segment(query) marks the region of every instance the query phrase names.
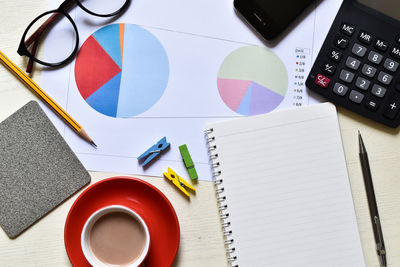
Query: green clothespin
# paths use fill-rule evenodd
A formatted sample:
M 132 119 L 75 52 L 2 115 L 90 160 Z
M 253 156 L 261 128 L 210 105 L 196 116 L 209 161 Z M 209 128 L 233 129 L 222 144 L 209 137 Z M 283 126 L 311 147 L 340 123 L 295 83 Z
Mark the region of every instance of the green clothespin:
M 179 146 L 179 149 L 186 167 L 188 171 L 190 178 L 193 180 L 197 179 L 198 177 L 197 173 L 195 169 L 194 164 L 190 155 L 187 147 L 185 143 L 184 145 Z

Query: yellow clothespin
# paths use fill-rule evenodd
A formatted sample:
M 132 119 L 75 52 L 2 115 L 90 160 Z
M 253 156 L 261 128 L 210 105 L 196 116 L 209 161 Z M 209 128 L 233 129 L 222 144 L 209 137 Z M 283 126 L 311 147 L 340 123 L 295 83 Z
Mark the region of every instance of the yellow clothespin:
M 192 187 L 188 182 L 183 179 L 174 171 L 170 168 L 168 166 L 168 172 L 165 172 L 163 173 L 166 178 L 172 182 L 177 187 L 187 196 L 190 197 L 189 193 L 186 191 L 185 187 L 188 188 L 194 192 L 195 192 L 195 188 Z

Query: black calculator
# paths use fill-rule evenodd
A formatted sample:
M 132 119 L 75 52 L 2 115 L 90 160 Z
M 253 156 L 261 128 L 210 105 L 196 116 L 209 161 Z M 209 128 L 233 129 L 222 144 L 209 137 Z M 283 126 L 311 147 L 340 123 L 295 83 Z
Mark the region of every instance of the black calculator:
M 308 77 L 306 83 L 307 88 L 323 96 L 334 103 L 390 127 L 396 128 L 400 123 L 400 14 L 400 0 L 344 0 L 319 53 Z

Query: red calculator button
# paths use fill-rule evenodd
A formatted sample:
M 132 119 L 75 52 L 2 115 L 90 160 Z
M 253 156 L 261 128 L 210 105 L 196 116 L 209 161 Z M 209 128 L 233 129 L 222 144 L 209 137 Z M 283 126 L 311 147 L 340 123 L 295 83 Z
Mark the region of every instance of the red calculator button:
M 323 88 L 329 87 L 328 86 L 331 80 L 325 76 L 320 74 L 319 73 L 316 77 L 315 82 L 315 84 Z

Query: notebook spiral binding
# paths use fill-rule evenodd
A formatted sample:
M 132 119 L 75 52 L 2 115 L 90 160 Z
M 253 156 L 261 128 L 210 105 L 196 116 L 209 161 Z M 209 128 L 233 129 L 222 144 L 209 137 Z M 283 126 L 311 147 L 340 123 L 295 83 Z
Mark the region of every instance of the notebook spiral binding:
M 226 197 L 224 193 L 223 179 L 219 178 L 222 173 L 220 169 L 220 164 L 218 161 L 217 145 L 215 143 L 216 139 L 213 134 L 215 129 L 212 128 L 205 130 L 206 140 L 208 145 L 208 149 L 211 166 L 215 180 L 215 189 L 217 197 L 218 207 L 224 239 L 225 247 L 227 255 L 227 259 L 231 267 L 238 267 L 238 265 L 234 263 L 237 259 L 236 252 L 235 254 L 234 239 L 230 237 L 232 236 L 231 223 L 229 220 L 229 208 L 226 202 Z

